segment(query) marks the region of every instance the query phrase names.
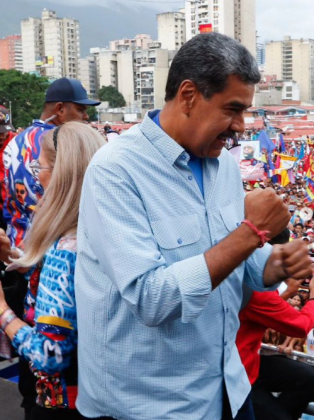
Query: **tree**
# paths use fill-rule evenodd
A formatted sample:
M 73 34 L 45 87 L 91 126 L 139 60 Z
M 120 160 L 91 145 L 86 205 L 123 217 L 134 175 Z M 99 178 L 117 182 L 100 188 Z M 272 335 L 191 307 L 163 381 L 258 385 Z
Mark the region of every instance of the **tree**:
M 98 116 L 96 108 L 93 106 L 89 106 L 87 109 L 87 113 L 89 117 L 89 121 L 96 121 Z
M 16 70 L 0 70 L 0 105 L 4 105 L 8 110 L 11 102 L 12 116 L 12 122 L 15 127 L 21 127 L 25 128 L 31 124 L 33 119 L 39 119 L 42 112 L 45 100 L 45 93 L 49 85 L 48 79 L 44 77 L 40 77 L 26 73 L 22 73 Z
M 126 106 L 126 102 L 122 94 L 114 87 L 110 85 L 111 86 L 102 86 L 102 87 L 99 91 L 99 96 L 100 100 L 105 102 L 109 102 L 109 106 L 113 108 Z

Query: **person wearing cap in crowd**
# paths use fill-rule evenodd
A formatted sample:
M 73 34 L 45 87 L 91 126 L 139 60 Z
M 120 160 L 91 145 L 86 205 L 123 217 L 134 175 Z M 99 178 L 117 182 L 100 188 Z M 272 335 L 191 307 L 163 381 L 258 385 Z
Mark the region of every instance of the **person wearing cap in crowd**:
M 310 294 L 310 290 L 308 288 L 302 287 L 300 288 L 299 288 L 297 293 L 304 299 L 304 303 L 305 301 L 306 303 L 309 298 Z
M 88 106 L 98 106 L 100 102 L 89 99 L 85 89 L 79 80 L 64 77 L 55 81 L 48 87 L 45 98 L 45 104 L 40 119 L 33 121 L 32 125 L 11 140 L 5 148 L 4 155 L 6 194 L 4 209 L 4 216 L 8 225 L 7 234 L 10 239 L 12 249 L 22 246 L 22 242 L 26 232 L 30 225 L 33 212 L 38 201 L 43 194 L 43 189 L 39 182 L 38 177 L 34 178 L 30 166 L 37 165 L 38 172 L 50 169 L 39 166 L 38 159 L 41 148 L 41 140 L 44 133 L 69 121 L 77 121 L 84 122 L 88 120 L 88 115 L 86 111 Z M 35 381 L 27 362 L 20 359 L 19 389 L 24 398 L 22 404 L 25 410 L 25 419 L 28 419 L 31 410 L 35 403 L 36 394 L 35 389 Z M 32 325 L 33 311 L 36 297 L 35 292 L 36 288 L 30 287 L 27 291 L 27 283 L 23 275 L 16 272 L 19 277 L 21 285 L 19 289 L 21 302 L 21 306 L 26 293 L 24 313 L 24 319 Z M 16 180 L 22 180 L 25 188 L 25 199 L 21 202 L 16 193 Z M 29 282 L 31 286 L 38 281 L 38 274 L 35 270 Z
M 303 234 L 303 227 L 304 227 L 302 223 L 296 223 L 294 226 L 294 233 L 293 235 L 294 239 L 302 238 Z

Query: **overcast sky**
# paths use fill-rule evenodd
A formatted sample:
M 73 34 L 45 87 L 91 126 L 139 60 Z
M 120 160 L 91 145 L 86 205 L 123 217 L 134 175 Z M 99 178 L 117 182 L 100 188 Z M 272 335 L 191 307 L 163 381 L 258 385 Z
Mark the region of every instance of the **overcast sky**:
M 314 38 L 314 26 L 313 22 L 314 12 L 314 0 L 256 0 L 257 12 L 257 30 L 261 40 L 280 40 L 284 35 L 288 35 L 299 38 Z M 160 12 L 163 11 L 175 10 L 185 5 L 184 1 L 166 0 L 67 0 L 67 5 L 88 5 L 95 4 L 109 7 L 123 11 L 123 5 L 121 9 L 117 3 L 131 7 L 139 8 L 145 5 L 153 8 Z M 64 3 L 64 0 L 52 0 L 56 3 Z

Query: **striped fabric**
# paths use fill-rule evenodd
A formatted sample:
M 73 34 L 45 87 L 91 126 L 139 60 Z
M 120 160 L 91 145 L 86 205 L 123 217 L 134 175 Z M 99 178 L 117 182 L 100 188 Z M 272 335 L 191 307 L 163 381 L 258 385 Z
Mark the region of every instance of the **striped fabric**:
M 237 228 L 244 217 L 243 192 L 241 178 L 234 158 L 224 149 L 219 159 L 208 159 L 203 162 L 204 199 L 188 165 L 190 155 L 151 120 L 155 111 L 145 117 L 141 124 L 129 130 L 117 140 L 103 147 L 95 156 L 87 171 L 83 188 L 78 231 L 78 255 L 75 276 L 75 283 L 78 315 L 79 355 L 79 393 L 77 405 L 82 414 L 88 417 L 111 416 L 120 420 L 217 420 L 221 418 L 223 384 L 225 380 L 233 414 L 241 407 L 249 392 L 250 386 L 235 345 L 235 337 L 239 325 L 238 316 L 241 300 L 243 279 L 256 290 L 264 290 L 262 278 L 264 267 L 271 250 L 270 245 L 258 250 L 244 263 L 239 266 L 220 287 L 212 291 L 211 281 L 203 253 Z

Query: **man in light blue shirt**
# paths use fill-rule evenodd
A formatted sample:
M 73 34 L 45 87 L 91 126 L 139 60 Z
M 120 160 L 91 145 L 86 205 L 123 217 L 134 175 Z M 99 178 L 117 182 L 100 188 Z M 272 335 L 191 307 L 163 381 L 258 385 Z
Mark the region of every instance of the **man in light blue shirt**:
M 128 420 L 205 420 L 254 419 L 249 400 L 250 386 L 235 345 L 235 337 L 239 325 L 238 312 L 241 305 L 243 280 L 254 289 L 261 291 L 276 287 L 277 282 L 287 277 L 304 278 L 311 270 L 311 262 L 304 244 L 298 241 L 273 249 L 269 244 L 262 247 L 266 234 L 272 238 L 288 224 L 290 216 L 287 208 L 271 189 L 255 191 L 244 199 L 241 177 L 236 162 L 224 147 L 226 139 L 244 130 L 243 111 L 251 105 L 255 85 L 260 78 L 256 62 L 247 50 L 235 40 L 216 33 L 199 35 L 184 45 L 175 57 L 170 70 L 166 90 L 166 104 L 162 111 L 150 111 L 142 122 L 99 151 L 87 171 L 83 189 L 78 230 L 78 254 L 76 270 L 76 291 L 79 338 L 79 391 L 77 406 L 80 412 L 88 418 Z

